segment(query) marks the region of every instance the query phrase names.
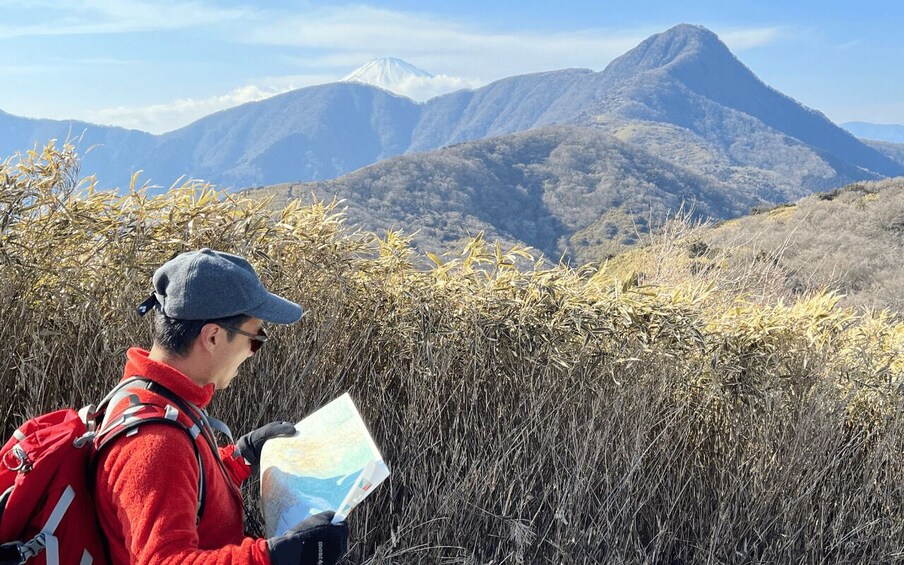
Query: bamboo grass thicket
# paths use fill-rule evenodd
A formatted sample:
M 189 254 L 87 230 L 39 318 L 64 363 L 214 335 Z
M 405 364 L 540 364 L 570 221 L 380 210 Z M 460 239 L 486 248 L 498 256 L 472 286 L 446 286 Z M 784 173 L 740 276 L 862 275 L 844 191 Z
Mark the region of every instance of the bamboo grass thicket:
M 335 203 L 289 204 L 282 210 L 195 182 L 154 197 L 135 185 L 124 195 L 94 190 L 90 178 L 80 181 L 72 147 L 50 145 L 4 162 L 0 169 L 0 384 L 4 435 L 28 415 L 96 400 L 119 378 L 126 348 L 150 343 L 150 327 L 133 309 L 147 295 L 153 269 L 181 251 L 207 246 L 244 255 L 252 261 L 269 286 L 304 305 L 309 312 L 298 325 L 274 328 L 272 340 L 210 408 L 238 433 L 275 418 L 297 420 L 342 392 L 350 389 L 393 471 L 392 478 L 352 515 L 351 563 L 638 563 L 891 562 L 903 559 L 899 541 L 904 538 L 904 478 L 901 388 L 904 371 L 904 326 L 887 313 L 841 308 L 832 292 L 796 298 L 756 291 L 769 277 L 728 278 L 717 268 L 691 269 L 678 231 L 622 265 L 532 266 L 529 250 L 500 248 L 477 237 L 459 253 L 421 257 L 400 233 L 375 236 L 346 227 Z M 261 530 L 253 484 L 247 488 L 250 532 Z

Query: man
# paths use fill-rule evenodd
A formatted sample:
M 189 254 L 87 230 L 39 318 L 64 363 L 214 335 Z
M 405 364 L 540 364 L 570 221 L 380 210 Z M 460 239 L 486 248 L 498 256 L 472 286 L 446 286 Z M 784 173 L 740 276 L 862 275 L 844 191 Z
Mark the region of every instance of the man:
M 348 532 L 346 523 L 331 524 L 332 512 L 310 517 L 284 535 L 268 539 L 255 539 L 243 535 L 243 504 L 239 484 L 257 470 L 261 449 L 269 438 L 294 433 L 293 425 L 278 421 L 251 432 L 232 445 L 216 448 L 210 425 L 229 433 L 204 411 L 216 390 L 228 387 L 242 363 L 267 341 L 263 323 L 289 324 L 300 320 L 302 307 L 266 290 L 251 265 L 241 257 L 208 249 L 181 254 L 158 269 L 153 276 L 154 294 L 138 308 L 141 314 L 156 308 L 154 345 L 149 352 L 136 348 L 129 349 L 123 380 L 139 376 L 138 388 L 131 388 L 111 403 L 102 430 L 130 416 L 127 408 L 140 409 L 139 401 L 168 405 L 167 419 L 187 418 L 198 424 L 191 430 L 161 421 L 141 424 L 136 433 L 128 433 L 114 439 L 101 453 L 96 474 L 96 503 L 100 524 L 108 541 L 110 558 L 113 563 L 196 564 L 332 564 L 346 552 Z

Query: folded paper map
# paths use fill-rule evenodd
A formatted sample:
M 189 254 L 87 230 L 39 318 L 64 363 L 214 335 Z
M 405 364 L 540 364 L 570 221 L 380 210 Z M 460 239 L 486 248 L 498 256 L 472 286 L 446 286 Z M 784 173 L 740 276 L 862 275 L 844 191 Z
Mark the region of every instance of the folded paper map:
M 296 434 L 292 437 L 270 439 L 264 446 L 261 457 L 261 506 L 268 537 L 281 535 L 309 516 L 328 510 L 335 511 L 334 523 L 340 521 L 378 485 L 389 476 L 389 471 L 348 393 L 346 393 L 296 424 Z

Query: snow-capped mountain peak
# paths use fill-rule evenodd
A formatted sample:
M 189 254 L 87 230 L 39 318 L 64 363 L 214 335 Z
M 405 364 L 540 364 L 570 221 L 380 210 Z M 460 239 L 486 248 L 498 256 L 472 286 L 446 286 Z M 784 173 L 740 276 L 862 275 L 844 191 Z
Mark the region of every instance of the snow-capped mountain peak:
M 403 60 L 394 58 L 377 58 L 360 67 L 342 79 L 342 81 L 365 83 L 379 87 L 397 93 L 403 93 L 413 80 L 420 79 L 432 79 L 434 75 L 428 72 L 418 68 Z

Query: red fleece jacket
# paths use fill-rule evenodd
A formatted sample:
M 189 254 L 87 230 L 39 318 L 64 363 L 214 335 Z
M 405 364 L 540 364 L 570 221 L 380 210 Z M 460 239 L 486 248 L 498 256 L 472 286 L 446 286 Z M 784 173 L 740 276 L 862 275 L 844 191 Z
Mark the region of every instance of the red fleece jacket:
M 199 471 L 194 450 L 186 433 L 178 428 L 162 424 L 147 424 L 140 427 L 135 435 L 117 438 L 101 455 L 97 471 L 96 504 L 101 526 L 107 537 L 113 564 L 270 564 L 266 540 L 245 537 L 243 533 L 243 503 L 238 486 L 251 474 L 243 459 L 234 457 L 234 446 L 219 447 L 220 455 L 230 475 L 226 477 L 205 442 L 199 441 L 205 476 L 206 494 L 205 509 L 200 523 L 196 525 Z M 212 384 L 200 387 L 183 374 L 169 366 L 149 359 L 147 351 L 132 347 L 129 352 L 123 378 L 141 376 L 158 383 L 200 408 L 206 407 L 215 391 Z

